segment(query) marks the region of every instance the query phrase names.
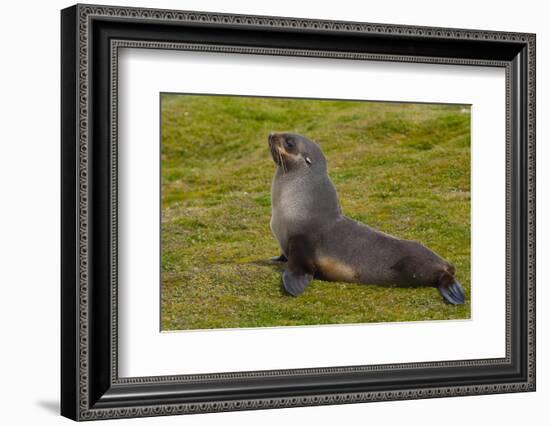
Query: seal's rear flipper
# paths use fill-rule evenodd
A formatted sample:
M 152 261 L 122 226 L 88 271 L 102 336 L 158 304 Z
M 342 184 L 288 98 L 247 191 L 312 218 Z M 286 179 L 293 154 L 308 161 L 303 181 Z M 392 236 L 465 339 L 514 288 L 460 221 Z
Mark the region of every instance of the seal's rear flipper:
M 291 272 L 286 268 L 283 273 L 283 282 L 284 288 L 286 292 L 293 296 L 297 296 L 301 295 L 312 280 L 314 275 L 308 273 L 296 274 Z
M 279 255 L 281 256 L 277 256 L 270 258 L 271 261 L 276 262 L 287 262 L 287 259 L 285 255 L 283 254 Z
M 452 282 L 443 282 L 438 285 L 438 289 L 445 301 L 451 304 L 456 305 L 465 303 L 465 298 L 464 291 L 462 287 L 454 278 Z

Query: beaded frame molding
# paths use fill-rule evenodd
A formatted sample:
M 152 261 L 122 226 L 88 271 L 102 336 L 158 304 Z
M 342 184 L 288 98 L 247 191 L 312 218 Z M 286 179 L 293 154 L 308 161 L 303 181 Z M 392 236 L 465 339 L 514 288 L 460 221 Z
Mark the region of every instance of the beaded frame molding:
M 256 409 L 528 391 L 535 391 L 535 35 L 531 34 L 349 22 L 87 5 L 78 5 L 62 10 L 62 280 L 61 305 L 62 311 L 61 414 L 75 420 L 86 420 Z M 329 366 L 322 368 L 171 376 L 118 378 L 117 273 L 118 186 L 117 177 L 118 52 L 122 48 L 180 50 L 250 54 L 319 57 L 333 59 L 486 66 L 505 68 L 506 78 L 506 353 L 505 358 L 357 366 Z

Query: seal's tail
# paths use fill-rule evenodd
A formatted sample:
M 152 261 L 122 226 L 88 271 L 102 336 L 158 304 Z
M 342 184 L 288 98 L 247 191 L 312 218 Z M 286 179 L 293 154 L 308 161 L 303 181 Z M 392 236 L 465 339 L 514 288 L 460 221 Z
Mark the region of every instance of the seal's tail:
M 439 291 L 445 301 L 451 304 L 456 305 L 465 303 L 465 296 L 464 291 L 462 287 L 459 282 L 455 279 L 453 275 L 446 271 L 441 276 L 437 285 Z

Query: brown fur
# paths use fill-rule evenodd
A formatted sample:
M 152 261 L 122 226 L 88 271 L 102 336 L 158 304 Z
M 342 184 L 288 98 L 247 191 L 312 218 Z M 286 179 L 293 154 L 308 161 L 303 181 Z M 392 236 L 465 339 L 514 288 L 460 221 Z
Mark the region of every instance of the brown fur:
M 352 267 L 336 259 L 329 257 L 320 257 L 317 261 L 317 273 L 322 279 L 330 281 L 358 282 L 359 278 Z

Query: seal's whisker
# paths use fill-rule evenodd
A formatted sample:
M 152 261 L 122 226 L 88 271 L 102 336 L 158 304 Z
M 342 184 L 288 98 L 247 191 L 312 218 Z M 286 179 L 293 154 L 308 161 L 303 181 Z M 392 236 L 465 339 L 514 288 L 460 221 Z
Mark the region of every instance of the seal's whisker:
M 283 174 L 286 174 L 286 166 L 284 161 L 283 158 L 282 154 L 280 152 L 280 151 L 278 152 L 281 164 L 283 168 Z

